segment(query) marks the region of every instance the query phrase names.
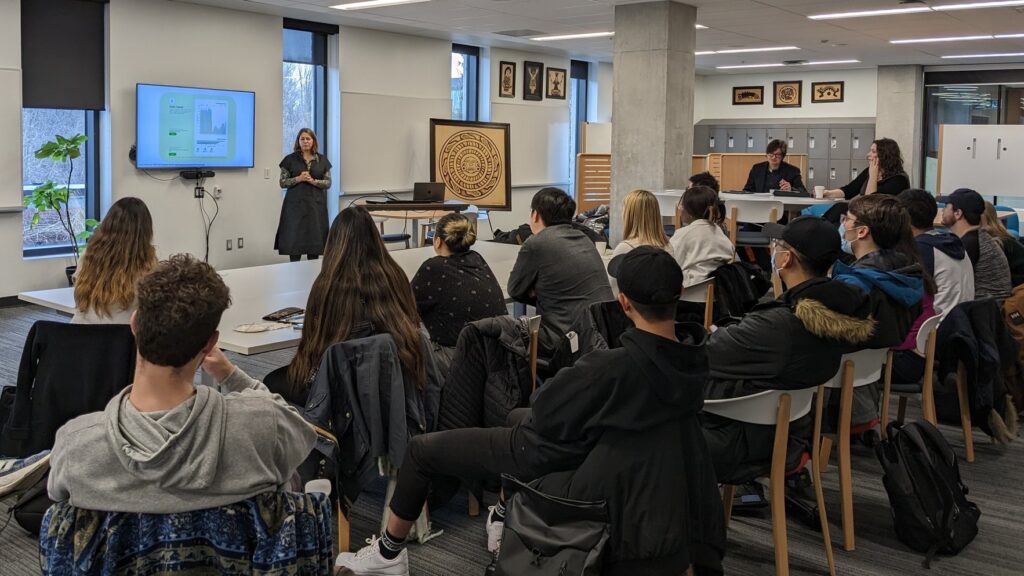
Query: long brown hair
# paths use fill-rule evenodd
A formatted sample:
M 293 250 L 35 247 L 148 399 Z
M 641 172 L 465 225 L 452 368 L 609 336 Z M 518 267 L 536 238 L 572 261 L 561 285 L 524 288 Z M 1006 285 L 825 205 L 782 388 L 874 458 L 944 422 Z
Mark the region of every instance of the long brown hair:
M 876 148 L 876 152 L 880 171 L 881 178 L 887 178 L 898 175 L 905 174 L 902 155 L 898 145 L 894 140 L 887 138 L 881 138 L 873 142 Z
M 985 210 L 982 215 L 981 220 L 981 229 L 987 232 L 990 236 L 1002 243 L 1016 240 L 1009 232 L 998 217 L 998 213 L 992 203 L 985 201 Z
M 684 214 L 692 220 L 704 219 L 714 224 L 721 224 L 724 220 L 724 211 L 720 205 L 718 194 L 715 190 L 707 186 L 697 185 L 685 190 L 677 205 L 682 208 Z
M 318 139 L 314 131 L 309 128 L 301 128 L 297 134 L 293 148 L 293 152 L 301 153 L 300 139 L 303 134 L 307 134 L 312 138 L 313 142 L 310 151 L 314 156 L 318 156 Z
M 657 198 L 650 191 L 638 189 L 630 192 L 624 199 L 623 218 L 623 240 L 636 240 L 639 244 L 660 247 L 667 247 L 668 241 L 665 235 L 661 214 Z
M 349 339 L 360 324 L 369 322 L 377 333 L 387 333 L 393 336 L 398 347 L 400 362 L 407 377 L 412 377 L 418 389 L 424 389 L 426 377 L 425 362 L 419 328 L 420 321 L 410 283 L 404 272 L 389 254 L 369 213 L 363 207 L 353 206 L 342 211 L 335 219 L 330 229 L 320 272 L 313 284 L 306 305 L 304 326 L 300 344 L 288 371 L 288 378 L 293 394 L 303 396 L 307 393 L 311 377 L 319 366 L 321 357 L 330 346 Z
M 143 201 L 133 197 L 120 198 L 113 204 L 89 241 L 76 272 L 74 295 L 77 308 L 83 312 L 92 311 L 104 316 L 111 316 L 111 308 L 118 307 L 127 311 L 135 306 L 137 282 L 158 264 L 153 241 L 153 227 L 151 215 Z

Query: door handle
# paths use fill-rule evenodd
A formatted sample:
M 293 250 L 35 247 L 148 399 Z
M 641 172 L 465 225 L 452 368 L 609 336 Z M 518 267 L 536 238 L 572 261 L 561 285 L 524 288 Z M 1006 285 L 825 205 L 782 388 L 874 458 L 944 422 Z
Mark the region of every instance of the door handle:
M 1002 139 L 1000 138 L 997 139 L 997 143 L 996 156 L 997 160 L 1001 159 L 1002 143 L 1001 145 Z
M 972 151 L 972 159 L 976 159 L 976 138 L 972 138 L 972 145 L 968 149 Z

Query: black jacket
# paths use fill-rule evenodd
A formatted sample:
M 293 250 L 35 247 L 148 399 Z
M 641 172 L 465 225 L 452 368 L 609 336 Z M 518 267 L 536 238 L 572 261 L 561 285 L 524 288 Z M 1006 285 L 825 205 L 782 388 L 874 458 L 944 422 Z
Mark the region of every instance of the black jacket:
M 607 499 L 612 533 L 603 574 L 677 575 L 683 573 L 692 560 L 698 566 L 698 574 L 720 574 L 725 547 L 724 519 L 717 487 L 697 415 L 702 406 L 701 388 L 708 372 L 703 327 L 693 323 L 678 325 L 679 343 L 632 328 L 621 336 L 622 347 L 611 350 L 595 350 L 545 382 L 534 395 L 531 413 L 513 435 L 516 448 L 530 455 L 535 469 L 558 474 L 542 479 L 540 486 L 543 491 L 582 500 Z
M 766 193 L 773 189 L 778 189 L 779 180 L 785 180 L 791 184 L 793 191 L 806 191 L 799 168 L 785 162 L 781 162 L 778 170 L 772 173 L 769 168 L 769 162 L 765 161 L 753 165 L 749 172 L 748 179 L 742 190 L 762 193 Z
M 1011 238 L 1006 238 L 1002 239 L 997 239 L 1006 257 L 1010 270 L 1012 286 L 1016 287 L 1024 282 L 1024 246 L 1018 240 Z
M 411 281 L 418 311 L 432 341 L 447 347 L 455 346 L 460 332 L 468 322 L 507 314 L 502 290 L 489 266 L 479 253 L 470 250 L 447 257 L 437 256 L 424 261 Z
M 908 177 L 904 174 L 898 174 L 884 178 L 878 182 L 876 192 L 881 194 L 896 195 L 911 187 Z M 844 193 L 845 199 L 850 200 L 864 192 L 866 188 L 867 179 L 869 176 L 869 170 L 865 169 L 860 172 L 856 178 L 846 185 L 840 188 Z
M 867 296 L 858 288 L 833 280 L 822 278 L 807 281 L 787 291 L 777 300 L 765 300 L 735 324 L 719 328 L 709 336 L 707 350 L 710 366 L 709 378 L 704 388 L 705 399 L 726 399 L 743 397 L 766 390 L 793 390 L 817 387 L 832 378 L 839 369 L 843 352 L 861 345 L 871 337 L 875 322 L 869 319 L 870 305 Z M 705 435 L 716 462 L 720 481 L 738 484 L 764 474 L 770 465 L 775 426 L 748 424 L 704 413 Z M 791 427 L 787 464 L 788 471 L 797 468 L 801 454 L 809 448 L 810 435 L 805 433 L 810 417 Z
M 133 381 L 136 357 L 135 340 L 128 325 L 81 325 L 38 320 L 32 327 L 27 337 L 19 368 L 15 401 L 7 423 L 0 422 L 0 455 L 11 457 L 26 457 L 52 448 L 57 430 L 71 419 L 90 412 L 101 411 L 114 396 Z
M 912 258 L 894 250 L 881 250 L 867 255 L 853 263 L 852 267 L 841 263 L 834 265 L 832 274 L 834 278 L 853 285 L 868 293 L 871 301 L 872 316 L 876 321 L 876 329 L 871 339 L 861 347 L 874 349 L 889 348 L 901 343 L 906 339 L 915 319 L 921 315 L 924 294 L 923 267 Z

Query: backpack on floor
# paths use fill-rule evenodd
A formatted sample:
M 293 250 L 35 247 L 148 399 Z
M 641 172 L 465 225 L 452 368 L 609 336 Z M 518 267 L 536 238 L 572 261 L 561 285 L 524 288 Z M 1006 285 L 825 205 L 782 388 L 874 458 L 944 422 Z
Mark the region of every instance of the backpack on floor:
M 966 498 L 968 490 L 961 481 L 956 456 L 940 432 L 927 421 L 919 421 L 900 426 L 893 422 L 887 426 L 887 439 L 876 444 L 876 454 L 884 470 L 883 483 L 889 498 L 896 533 L 899 540 L 914 550 L 927 553 L 923 564 L 928 569 L 935 553 L 956 554 L 970 543 L 977 534 L 980 509 Z
M 39 535 L 43 518 L 48 508 L 55 503 L 49 499 L 47 488 L 49 471 L 34 484 L 23 492 L 9 511 L 13 515 L 15 522 L 25 530 L 34 536 Z

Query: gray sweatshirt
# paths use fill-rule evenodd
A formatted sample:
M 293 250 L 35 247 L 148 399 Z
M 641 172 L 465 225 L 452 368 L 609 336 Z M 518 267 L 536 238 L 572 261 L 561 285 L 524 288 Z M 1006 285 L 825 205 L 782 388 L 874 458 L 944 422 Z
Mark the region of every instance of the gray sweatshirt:
M 71 420 L 58 431 L 51 455 L 48 491 L 52 501 L 67 501 L 79 508 L 113 512 L 174 513 L 222 506 L 285 486 L 296 469 L 312 450 L 317 437 L 313 429 L 285 400 L 237 369 L 216 388 L 198 385 L 194 396 L 171 410 L 141 413 L 128 400 L 130 385 L 110 401 L 103 412 L 91 413 Z

